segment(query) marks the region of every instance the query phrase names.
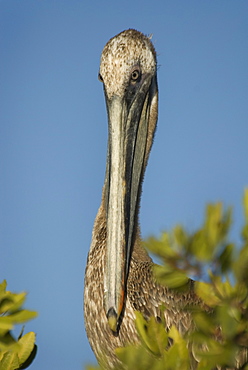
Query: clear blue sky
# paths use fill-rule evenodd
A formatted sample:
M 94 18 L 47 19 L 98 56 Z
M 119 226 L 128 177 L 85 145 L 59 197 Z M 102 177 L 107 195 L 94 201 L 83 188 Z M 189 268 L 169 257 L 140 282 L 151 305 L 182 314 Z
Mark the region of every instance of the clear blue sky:
M 142 1 L 10 0 L 1 0 L 0 5 L 0 243 L 1 247 L 0 278 L 7 278 L 9 290 L 28 292 L 27 307 L 39 311 L 39 317 L 27 326 L 25 330 L 34 330 L 37 334 L 38 354 L 32 369 L 39 370 L 50 369 L 70 370 L 82 369 L 86 363 L 95 361 L 85 336 L 82 307 L 84 272 L 93 223 L 100 201 L 104 176 L 107 135 L 107 121 L 102 87 L 97 78 L 101 51 L 108 39 L 124 29 L 135 28 L 147 34 L 153 34 L 153 41 L 158 54 L 160 100 L 158 128 L 144 184 L 141 212 L 142 236 L 156 235 L 180 222 L 192 231 L 202 222 L 204 206 L 207 202 L 220 200 L 234 207 L 234 230 L 232 237 L 238 240 L 238 230 L 242 224 L 242 212 L 241 201 L 244 188 L 248 182 L 248 2 L 240 0 L 190 1 L 180 0 Z

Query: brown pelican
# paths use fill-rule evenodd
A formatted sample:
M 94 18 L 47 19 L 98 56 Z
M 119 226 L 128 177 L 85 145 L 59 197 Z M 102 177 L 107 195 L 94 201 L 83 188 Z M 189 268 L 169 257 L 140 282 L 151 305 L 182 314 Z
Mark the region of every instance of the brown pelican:
M 157 121 L 158 101 L 157 72 L 156 52 L 149 38 L 135 30 L 129 29 L 112 38 L 103 49 L 100 66 L 99 79 L 103 82 L 108 116 L 108 126 L 109 130 L 106 172 L 102 195 L 102 201 L 95 222 L 92 235 L 92 241 L 88 257 L 85 278 L 84 305 L 85 325 L 90 344 L 99 362 L 107 369 L 114 367 L 118 360 L 115 354 L 115 348 L 139 341 L 134 322 L 136 310 L 140 311 L 146 319 L 153 316 L 159 321 L 164 316 L 167 328 L 174 324 L 182 335 L 195 327 L 188 307 L 195 305 L 208 309 L 194 292 L 194 282 L 189 279 L 185 291 L 177 292 L 158 284 L 155 280 L 152 272 L 153 262 L 141 245 L 138 217 L 142 181 L 152 144 Z M 247 360 L 247 351 L 245 347 L 237 356 L 236 368 L 240 368 Z M 192 370 L 197 363 L 192 357 Z M 167 309 L 161 310 L 162 303 Z
M 153 278 L 152 269 L 153 262 L 141 245 L 138 216 L 142 182 L 157 123 L 158 101 L 157 72 L 156 52 L 150 38 L 132 28 L 121 33 L 109 40 L 102 52 L 99 77 L 103 83 L 107 109 L 109 130 L 106 172 L 102 195 L 102 201 L 95 220 L 92 236 L 92 241 L 88 257 L 85 278 L 84 307 L 85 325 L 90 344 L 99 362 L 108 369 L 116 364 L 115 349 L 138 340 L 134 322 L 136 309 L 146 317 L 154 316 L 159 319 L 162 314 L 159 306 L 164 302 L 167 308 L 164 314 L 168 328 L 174 323 L 182 334 L 192 327 L 191 314 L 185 309 L 188 304 L 202 304 L 194 292 L 193 283 L 190 279 L 186 293 L 177 294 L 158 284 Z

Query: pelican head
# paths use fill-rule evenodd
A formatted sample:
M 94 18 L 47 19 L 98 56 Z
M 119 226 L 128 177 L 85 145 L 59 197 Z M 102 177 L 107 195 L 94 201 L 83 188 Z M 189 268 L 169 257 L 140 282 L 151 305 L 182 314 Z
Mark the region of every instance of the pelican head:
M 121 320 L 121 316 L 124 306 L 126 286 L 133 243 L 137 230 L 137 221 L 141 189 L 141 185 L 156 126 L 158 101 L 156 52 L 149 38 L 135 30 L 129 29 L 112 38 L 105 46 L 102 53 L 99 75 L 99 79 L 103 82 L 108 116 L 108 126 L 109 130 L 107 164 L 104 188 L 104 203 L 107 221 L 106 259 L 104 272 L 104 307 L 110 328 L 113 332 L 117 332 Z

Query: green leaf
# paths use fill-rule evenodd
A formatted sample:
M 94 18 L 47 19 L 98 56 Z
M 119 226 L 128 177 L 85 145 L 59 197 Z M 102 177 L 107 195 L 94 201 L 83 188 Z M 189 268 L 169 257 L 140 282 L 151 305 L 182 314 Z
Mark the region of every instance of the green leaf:
M 183 272 L 179 270 L 173 270 L 171 266 L 165 265 L 162 266 L 158 265 L 154 265 L 153 268 L 154 274 L 159 283 L 160 283 L 170 288 L 178 288 L 183 286 L 188 283 L 188 279 L 187 275 Z
M 189 239 L 187 234 L 183 227 L 181 225 L 177 225 L 173 230 L 173 235 L 174 233 L 175 240 L 179 248 L 181 249 L 185 246 L 186 247 L 188 243 L 188 239 Z
M 35 341 L 36 337 L 34 332 L 30 332 L 26 334 L 17 342 L 22 346 L 18 352 L 18 357 L 21 365 L 22 364 L 28 359 L 28 358 L 32 352 L 35 344 Z
M 17 354 L 13 352 L 5 352 L 2 359 L 1 358 L 0 366 L 0 370 L 12 370 L 19 369 L 19 362 Z
M 247 225 L 248 223 L 248 189 L 247 187 L 244 191 L 243 203 L 244 207 L 245 221 Z
M 216 293 L 212 284 L 208 283 L 200 282 L 195 282 L 195 291 L 197 295 L 198 296 L 207 304 L 211 307 L 218 305 L 220 303 L 220 299 L 216 296 Z
M 219 259 L 221 267 L 221 271 L 224 273 L 226 273 L 230 268 L 231 267 L 233 254 L 234 246 L 232 243 L 230 243 L 226 245 L 223 250 L 219 257 Z
M 128 346 L 125 348 L 117 348 L 116 353 L 119 359 L 121 360 L 122 364 L 116 367 L 115 366 L 115 370 L 133 369 L 138 370 L 148 370 L 152 369 L 161 370 L 156 366 L 158 362 L 158 360 L 154 356 L 143 347 L 141 346 L 136 346 L 132 345 L 134 346 Z
M 173 346 L 169 349 L 168 353 L 171 349 L 172 351 L 172 347 L 177 347 L 177 351 L 179 355 L 180 360 L 182 361 L 181 366 L 184 362 L 185 365 L 189 364 L 189 355 L 187 347 L 187 343 L 186 341 L 181 335 L 174 325 L 173 325 L 170 330 L 169 332 L 169 336 L 173 341 Z M 186 367 L 182 367 L 185 368 L 186 370 Z
M 217 310 L 217 321 L 221 327 L 222 333 L 223 336 L 228 339 L 232 339 L 234 337 L 238 330 L 238 324 L 239 324 L 236 318 L 233 314 L 231 307 L 227 304 L 223 305 L 221 305 Z
M 169 259 L 174 258 L 178 255 L 176 251 L 172 249 L 171 244 L 171 239 L 169 234 L 165 232 L 164 231 L 159 239 L 158 239 L 154 237 L 150 237 L 146 239 L 146 240 L 142 242 L 143 246 L 151 252 L 164 259 Z
M 7 311 L 13 312 L 19 309 L 23 304 L 25 300 L 26 295 L 27 294 L 23 292 L 21 293 L 13 293 L 9 291 L 6 291 L 7 284 L 5 280 L 0 284 L 0 314 L 1 314 Z
M 0 350 L 7 351 L 7 350 L 12 351 L 18 352 L 16 351 L 18 351 L 20 347 L 18 343 L 13 336 L 9 330 L 6 334 L 0 337 Z
M 141 339 L 146 346 L 149 350 L 153 351 L 153 343 L 151 342 L 151 338 L 149 338 L 147 331 L 147 322 L 144 318 L 142 314 L 138 311 L 135 312 L 136 318 L 135 323 L 136 327 Z
M 140 312 L 136 311 L 136 322 L 135 320 L 136 327 L 141 339 L 144 344 L 151 352 L 157 356 L 161 356 L 165 349 L 168 344 L 168 335 L 165 330 L 165 324 L 157 321 L 155 317 L 151 317 L 147 322 L 143 316 Z
M 192 236 L 189 248 L 191 253 L 200 261 L 208 261 L 212 260 L 214 251 L 215 245 L 211 243 L 209 243 L 208 235 L 208 231 L 205 230 L 205 229 L 201 229 L 196 232 Z
M 0 283 L 0 299 L 2 299 L 2 296 L 5 294 L 7 285 L 6 279 L 5 281 L 4 279 L 2 283 Z
M 8 318 L 4 317 L 0 317 L 0 336 L 4 336 L 9 330 L 13 329 L 13 324 Z
M 228 344 L 224 345 L 221 343 L 210 338 L 207 343 L 208 349 L 207 351 L 203 349 L 197 349 L 197 356 L 200 360 L 199 369 L 212 369 L 217 367 L 215 366 L 224 366 L 224 368 L 233 368 L 235 363 L 235 357 L 237 354 L 237 348 Z
M 6 293 L 0 304 L 0 312 L 3 312 L 8 311 L 13 312 L 19 309 L 23 304 L 26 298 L 26 293 L 23 292 L 18 294 L 14 294 L 10 292 L 6 292 Z
M 5 323 L 18 324 L 23 323 L 30 320 L 35 318 L 36 316 L 37 318 L 37 312 L 35 311 L 31 311 L 24 309 L 25 310 L 21 310 L 7 316 L 4 316 L 0 318 L 0 325 Z
M 204 335 L 211 336 L 214 334 L 216 327 L 212 317 L 207 313 L 205 312 L 194 312 L 193 315 L 195 324 L 196 324 L 197 329 L 200 333 Z M 199 337 L 197 332 L 196 338 L 200 338 Z
M 248 285 L 248 268 L 247 270 L 248 262 L 248 244 L 245 244 L 243 248 L 240 250 L 239 255 L 235 262 L 233 264 L 233 271 L 238 282 L 242 283 L 242 282 L 246 285 Z

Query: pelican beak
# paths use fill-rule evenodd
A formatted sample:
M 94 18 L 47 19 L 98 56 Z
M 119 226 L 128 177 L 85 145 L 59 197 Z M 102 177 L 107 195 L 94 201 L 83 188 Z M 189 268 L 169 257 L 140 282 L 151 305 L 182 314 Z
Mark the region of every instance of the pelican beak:
M 109 325 L 113 332 L 117 333 L 125 300 L 126 286 L 134 237 L 136 232 L 136 226 L 142 180 L 145 168 L 149 150 L 147 140 L 151 112 L 151 108 L 157 100 L 157 82 L 156 75 L 148 75 L 142 76 L 142 80 L 137 88 L 132 90 L 131 96 L 128 90 L 121 97 L 116 95 L 109 97 L 105 89 L 105 95 L 108 114 L 109 135 L 108 140 L 108 156 L 105 183 L 105 203 L 107 218 L 107 242 L 104 281 L 104 306 Z

